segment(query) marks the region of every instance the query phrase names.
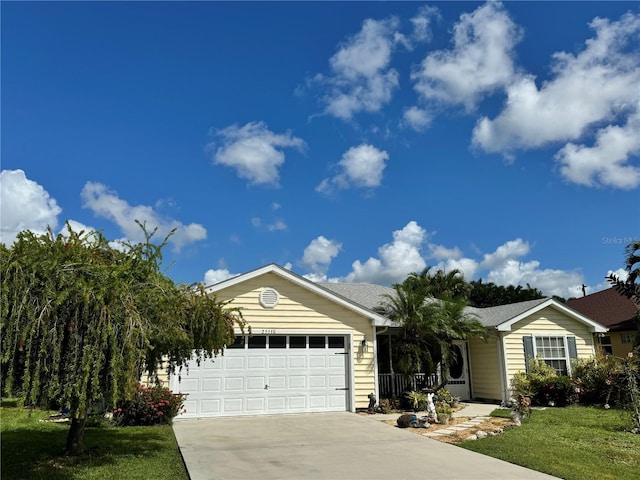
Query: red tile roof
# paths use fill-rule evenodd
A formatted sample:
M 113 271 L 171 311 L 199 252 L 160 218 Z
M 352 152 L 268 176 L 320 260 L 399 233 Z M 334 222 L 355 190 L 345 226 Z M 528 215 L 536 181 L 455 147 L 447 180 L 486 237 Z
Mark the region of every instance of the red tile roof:
M 621 295 L 613 288 L 608 289 L 579 298 L 571 299 L 566 302 L 567 306 L 614 330 L 635 329 L 635 317 L 639 308 L 632 300 Z

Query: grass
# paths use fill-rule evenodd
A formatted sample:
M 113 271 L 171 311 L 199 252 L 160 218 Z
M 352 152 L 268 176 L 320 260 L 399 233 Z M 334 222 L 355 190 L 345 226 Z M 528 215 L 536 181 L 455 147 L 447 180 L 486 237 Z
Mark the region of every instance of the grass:
M 543 410 L 534 410 L 529 420 L 524 422 L 521 427 L 507 429 L 503 435 L 465 443 L 461 447 L 568 480 L 598 479 L 603 480 L 636 480 L 640 471 L 640 435 L 625 432 L 631 425 L 629 413 L 621 410 L 605 410 L 586 407 L 573 406 L 564 408 L 550 408 Z M 502 416 L 503 412 L 496 412 L 496 416 Z
M 171 426 L 145 427 L 126 427 L 120 428 L 106 425 L 85 428 L 85 454 L 73 457 L 60 455 L 64 448 L 69 424 L 43 422 L 52 412 L 19 408 L 10 402 L 4 401 L 0 409 L 1 441 L 1 471 L 3 480 L 34 479 L 61 480 L 65 479 L 82 480 L 118 480 L 122 479 L 187 480 L 187 475 Z

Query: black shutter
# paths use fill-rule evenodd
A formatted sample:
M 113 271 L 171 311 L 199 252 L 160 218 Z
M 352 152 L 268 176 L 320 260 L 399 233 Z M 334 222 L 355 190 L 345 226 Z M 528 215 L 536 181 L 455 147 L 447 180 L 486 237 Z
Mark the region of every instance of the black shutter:
M 534 357 L 533 340 L 533 336 L 524 336 L 523 339 L 524 350 L 525 364 L 526 372 L 529 373 L 530 369 L 530 362 Z

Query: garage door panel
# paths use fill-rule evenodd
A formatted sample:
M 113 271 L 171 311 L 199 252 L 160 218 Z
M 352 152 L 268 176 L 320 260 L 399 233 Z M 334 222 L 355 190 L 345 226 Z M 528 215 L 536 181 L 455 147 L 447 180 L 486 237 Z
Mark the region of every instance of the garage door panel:
M 318 356 L 314 356 L 310 357 L 309 362 L 311 368 L 325 368 L 327 363 L 326 356 L 322 355 L 323 356 L 316 355 Z
M 290 389 L 306 389 L 307 385 L 307 377 L 303 375 L 292 375 L 290 376 L 289 377 L 289 385 L 288 385 Z
M 232 391 L 230 392 L 237 391 L 244 391 L 244 377 L 228 377 L 224 379 L 225 391 L 227 392 Z
M 283 355 L 278 355 L 276 356 L 270 356 L 269 359 L 269 368 L 272 369 L 277 369 L 286 368 L 287 363 L 286 362 L 286 357 Z
M 285 396 L 280 396 L 276 397 L 270 396 L 267 399 L 267 411 L 270 413 L 282 412 L 286 411 L 287 402 Z
M 313 388 L 325 388 L 326 386 L 327 381 L 326 380 L 326 376 L 322 375 L 324 376 L 310 376 L 309 381 L 310 387 Z
M 249 413 L 260 413 L 264 411 L 266 406 L 266 399 L 263 397 L 250 397 L 246 399 L 246 411 Z
M 293 356 L 293 355 L 289 357 L 289 368 L 307 368 L 307 358 L 306 356 L 298 355 Z
M 203 393 L 208 392 L 222 392 L 222 379 L 218 377 L 219 378 L 202 378 L 202 386 L 201 390 Z
M 262 355 L 258 356 L 252 356 L 248 358 L 247 364 L 247 368 L 250 369 L 265 369 L 267 364 L 266 356 Z
M 196 378 L 186 378 L 183 374 L 181 384 L 180 382 L 181 387 L 181 391 L 186 392 L 197 392 L 200 381 Z
M 288 397 L 288 406 L 290 411 L 299 410 L 305 410 L 306 408 L 306 396 L 292 396 Z
M 314 348 L 310 348 L 308 342 L 306 348 L 291 348 L 287 338 L 286 346 L 281 337 L 275 340 L 272 349 L 270 340 L 253 348 L 235 348 L 226 350 L 223 356 L 217 357 L 215 361 L 205 360 L 198 366 L 195 359 L 190 362 L 188 372 L 184 371 L 179 382 L 173 376 L 174 390 L 189 394 L 184 406 L 187 411 L 182 417 L 250 415 L 273 413 L 291 413 L 321 411 L 339 411 L 348 409 L 349 392 L 346 388 L 349 384 L 346 368 L 347 357 L 345 348 L 318 348 L 322 334 L 314 334 Z M 295 346 L 302 345 L 297 337 Z M 327 344 L 335 346 L 337 342 Z M 344 345 L 349 345 L 345 338 Z
M 228 414 L 238 413 L 242 413 L 243 407 L 244 402 L 242 397 L 237 398 L 229 398 L 223 399 L 223 413 Z
M 325 409 L 327 405 L 327 401 L 326 396 L 322 395 L 318 395 L 318 396 L 313 395 L 309 397 L 310 404 L 310 408 L 315 409 Z
M 246 379 L 247 391 L 265 390 L 265 385 L 267 385 L 266 381 L 266 377 L 262 376 L 255 377 L 247 377 Z
M 221 413 L 221 409 L 222 403 L 220 399 L 213 399 L 209 400 L 204 400 L 200 401 L 200 411 L 204 414 L 217 414 Z
M 268 381 L 269 388 L 270 390 L 279 389 L 285 389 L 286 387 L 286 376 L 282 375 L 283 376 L 269 376 Z
M 225 365 L 224 366 L 226 370 L 235 370 L 233 369 L 241 370 L 245 369 L 245 357 L 236 357 L 224 356 L 224 361 Z

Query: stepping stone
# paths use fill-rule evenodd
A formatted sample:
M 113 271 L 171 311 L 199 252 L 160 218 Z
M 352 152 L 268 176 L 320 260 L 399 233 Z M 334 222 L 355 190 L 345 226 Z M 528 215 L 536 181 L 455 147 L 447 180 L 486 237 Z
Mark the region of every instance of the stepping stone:
M 449 429 L 456 431 L 462 431 L 467 429 L 468 428 L 461 425 L 457 425 L 457 426 L 452 427 Z
M 447 435 L 455 433 L 455 432 L 452 428 L 449 428 L 445 429 L 441 429 L 436 432 L 440 434 L 443 435 Z M 434 433 L 436 433 L 435 431 Z

